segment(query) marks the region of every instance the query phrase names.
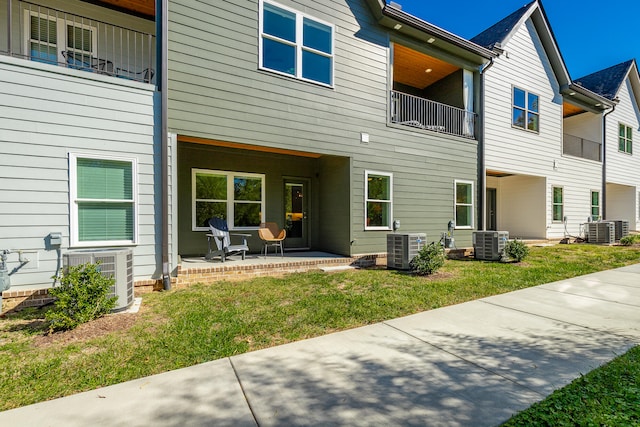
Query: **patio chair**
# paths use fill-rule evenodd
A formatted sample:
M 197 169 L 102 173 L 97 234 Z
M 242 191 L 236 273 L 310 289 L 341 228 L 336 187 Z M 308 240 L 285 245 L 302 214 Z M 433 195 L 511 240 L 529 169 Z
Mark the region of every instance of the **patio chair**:
M 283 242 L 286 237 L 286 230 L 279 228 L 275 222 L 266 222 L 261 224 L 258 232 L 260 239 L 264 242 L 263 251 L 266 259 L 269 246 L 274 246 L 277 254 L 278 246 L 280 249 L 282 258 L 284 256 L 283 251 Z
M 245 260 L 245 253 L 249 250 L 246 238 L 252 236 L 249 234 L 230 234 L 225 220 L 214 216 L 207 221 L 211 232 L 207 234 L 208 244 L 208 252 L 204 259 L 210 260 L 214 257 L 219 256 L 221 257 L 221 262 L 225 262 L 226 257 L 238 254 L 242 254 L 242 260 Z M 242 243 L 238 244 L 232 245 L 230 236 L 242 236 Z M 212 242 L 215 242 L 215 249 Z
M 140 71 L 134 71 L 123 68 L 116 68 L 115 76 L 130 80 L 138 81 L 147 83 L 151 83 L 155 73 L 152 68 L 146 68 Z

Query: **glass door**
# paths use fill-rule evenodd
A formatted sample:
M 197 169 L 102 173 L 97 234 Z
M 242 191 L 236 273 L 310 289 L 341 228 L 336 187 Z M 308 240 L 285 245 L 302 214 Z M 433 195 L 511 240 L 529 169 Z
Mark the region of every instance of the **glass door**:
M 308 181 L 296 179 L 285 179 L 284 186 L 285 220 L 284 222 L 287 233 L 285 244 L 285 249 L 309 249 L 308 232 L 308 200 L 309 196 L 308 191 Z

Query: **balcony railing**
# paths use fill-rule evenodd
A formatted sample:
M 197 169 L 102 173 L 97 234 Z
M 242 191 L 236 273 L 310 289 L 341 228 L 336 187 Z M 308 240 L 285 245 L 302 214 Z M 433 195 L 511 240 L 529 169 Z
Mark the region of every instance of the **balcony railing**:
M 396 91 L 391 91 L 391 108 L 390 115 L 392 123 L 398 124 L 415 128 L 468 138 L 475 139 L 475 133 L 476 113 L 426 99 Z
M 154 35 L 142 32 L 29 2 L 16 0 L 0 0 L 0 7 L 6 6 L 6 16 L 0 11 L 0 27 L 6 27 L 6 45 L 0 45 L 0 52 L 10 56 L 19 57 L 39 62 L 132 80 L 151 83 L 155 74 L 154 67 L 155 39 Z
M 563 154 L 601 162 L 601 143 L 584 139 L 573 135 L 565 134 L 563 136 Z

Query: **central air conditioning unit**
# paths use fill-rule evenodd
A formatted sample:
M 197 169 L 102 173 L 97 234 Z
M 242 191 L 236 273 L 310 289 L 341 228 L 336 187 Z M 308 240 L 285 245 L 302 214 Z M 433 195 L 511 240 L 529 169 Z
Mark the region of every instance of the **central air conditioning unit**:
M 595 222 L 587 223 L 587 231 L 586 229 L 588 243 L 604 243 L 609 244 L 615 242 L 616 232 L 616 227 L 614 222 L 603 221 L 601 222 Z
M 614 223 L 615 229 L 615 242 L 619 242 L 621 238 L 622 238 L 629 235 L 629 221 L 625 220 L 607 220 L 607 222 L 609 222 Z
M 410 233 L 408 234 L 387 234 L 387 268 L 391 269 L 406 270 L 410 270 L 410 262 L 418 253 L 426 243 L 426 233 Z
M 477 231 L 472 233 L 472 241 L 474 249 L 474 257 L 479 260 L 498 261 L 502 258 L 505 246 L 509 238 L 509 231 Z
M 115 284 L 111 289 L 110 296 L 118 296 L 114 312 L 121 311 L 129 307 L 134 302 L 133 269 L 133 254 L 131 249 L 95 249 L 91 250 L 83 250 L 71 251 L 64 254 L 63 259 L 63 268 L 89 263 L 99 263 L 99 269 L 104 276 L 115 279 Z

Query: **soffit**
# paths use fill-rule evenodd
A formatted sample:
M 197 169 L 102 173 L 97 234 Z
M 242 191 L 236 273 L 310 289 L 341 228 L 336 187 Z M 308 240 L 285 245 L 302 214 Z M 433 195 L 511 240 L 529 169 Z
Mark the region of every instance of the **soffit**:
M 149 17 L 155 17 L 155 0 L 96 0 L 95 3 L 98 3 L 111 6 L 121 10 L 131 12 Z
M 414 50 L 399 44 L 394 44 L 393 67 L 393 73 L 394 81 L 403 84 L 422 89 L 460 69 L 459 67 Z M 426 72 L 429 68 L 432 72 Z

